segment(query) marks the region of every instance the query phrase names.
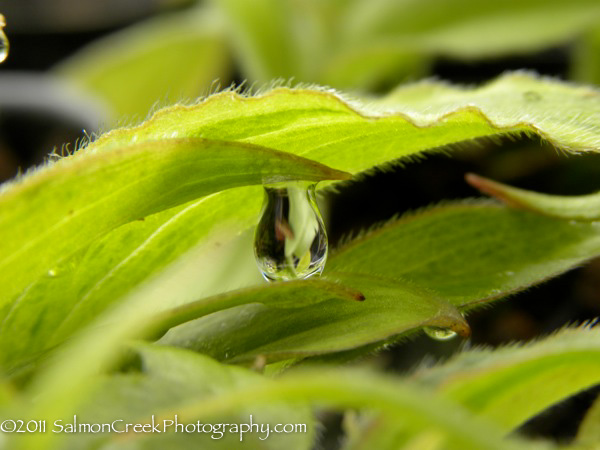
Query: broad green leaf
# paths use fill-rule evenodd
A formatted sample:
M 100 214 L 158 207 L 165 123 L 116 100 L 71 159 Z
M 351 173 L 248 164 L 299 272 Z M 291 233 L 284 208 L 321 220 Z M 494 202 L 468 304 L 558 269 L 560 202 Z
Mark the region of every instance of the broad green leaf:
M 344 37 L 349 40 L 348 47 L 358 48 L 380 44 L 393 44 L 401 48 L 416 48 L 421 52 L 439 54 L 461 58 L 487 58 L 534 51 L 556 45 L 579 35 L 581 31 L 596 25 L 600 14 L 600 6 L 594 0 L 577 0 L 566 3 L 560 0 L 528 0 L 524 1 L 512 0 L 500 2 L 479 2 L 472 0 L 461 0 L 450 2 L 435 0 L 412 2 L 388 0 L 376 0 L 371 2 L 357 2 L 348 15 Z
M 283 399 L 289 402 L 301 401 L 341 409 L 355 409 L 381 412 L 390 422 L 393 427 L 402 426 L 413 436 L 426 432 L 442 434 L 445 449 L 485 449 L 537 448 L 530 442 L 527 447 L 521 440 L 502 438 L 502 433 L 492 424 L 470 414 L 457 405 L 435 396 L 415 383 L 383 376 L 372 372 L 353 370 L 334 370 L 322 368 L 313 370 L 302 370 L 287 374 L 275 380 L 231 390 L 201 401 L 193 402 L 177 410 L 183 420 L 197 417 L 206 418 L 235 411 L 248 406 L 256 407 Z M 164 411 L 163 415 L 168 418 L 174 411 Z
M 20 367 L 25 368 L 47 350 L 55 346 L 92 321 L 124 295 L 148 278 L 162 270 L 199 242 L 207 240 L 207 234 L 213 236 L 207 252 L 210 261 L 204 264 L 194 261 L 196 272 L 194 276 L 195 283 L 187 292 L 173 291 L 162 300 L 165 307 L 172 307 L 229 289 L 244 287 L 248 282 L 236 283 L 242 272 L 256 274 L 252 282 L 260 277 L 252 252 L 252 237 L 247 232 L 242 242 L 234 244 L 241 249 L 232 249 L 229 241 L 236 230 L 251 226 L 259 213 L 262 187 L 254 187 L 255 195 L 252 199 L 238 198 L 238 188 L 202 198 L 178 207 L 148 216 L 142 221 L 133 221 L 110 232 L 54 269 L 54 276 L 44 276 L 37 280 L 11 303 L 4 306 L 0 330 L 0 365 L 8 374 Z M 238 221 L 226 216 L 230 209 L 246 212 L 247 218 Z
M 72 305 L 69 301 L 74 298 L 69 290 L 72 286 L 67 276 L 63 274 L 45 282 L 37 284 L 27 292 L 29 297 L 21 299 L 15 310 L 11 311 L 5 320 L 0 335 L 0 343 L 4 349 L 0 359 L 4 372 L 13 374 L 29 368 L 46 351 L 59 345 L 75 331 L 90 322 L 111 303 L 106 301 L 100 309 L 97 305 L 86 305 L 85 311 L 79 304 Z M 312 279 L 241 289 L 187 303 L 175 308 L 165 310 L 146 320 L 143 335 L 154 339 L 163 335 L 170 328 L 185 322 L 219 311 L 246 304 L 264 304 L 277 308 L 297 308 L 335 298 L 353 301 L 360 301 L 364 299 L 361 292 L 327 280 Z M 42 296 L 67 300 L 58 305 L 44 305 Z M 173 304 L 173 298 L 165 300 L 165 308 Z M 212 263 L 218 263 L 219 257 L 214 255 Z M 31 317 L 37 317 L 36 322 L 31 322 Z M 258 272 L 255 267 L 251 266 L 254 271 Z
M 149 335 L 160 337 L 171 328 L 186 322 L 197 319 L 215 312 L 248 304 L 257 303 L 276 308 L 290 309 L 310 306 L 333 298 L 357 301 L 364 301 L 364 296 L 360 291 L 346 287 L 341 284 L 318 279 L 311 279 L 307 280 L 296 280 L 283 283 L 279 283 L 248 288 L 236 291 L 230 291 L 226 293 L 185 304 L 177 308 L 165 311 L 159 314 L 147 325 Z
M 389 277 L 400 277 L 432 290 L 455 305 L 466 308 L 510 294 L 568 270 L 600 254 L 600 224 L 563 221 L 520 210 L 515 210 L 487 201 L 472 201 L 439 206 L 394 220 L 347 243 L 331 255 L 327 270 L 371 273 Z
M 600 147 L 600 94 L 592 88 L 575 86 L 525 73 L 515 73 L 505 75 L 488 84 L 476 89 L 452 86 L 437 82 L 423 82 L 405 86 L 378 100 L 373 99 L 366 102 L 351 101 L 336 93 L 318 89 L 277 88 L 257 97 L 245 97 L 233 92 L 217 94 L 194 106 L 175 106 L 163 109 L 140 126 L 115 130 L 99 138 L 91 147 L 97 151 L 127 143 L 174 137 L 202 137 L 210 139 L 244 141 L 300 155 L 354 173 L 400 158 L 448 144 L 492 135 L 530 133 L 538 134 L 560 148 L 575 151 L 594 150 Z
M 159 312 L 169 308 L 168 299 L 192 291 L 199 273 L 214 264 L 213 255 L 206 249 L 214 249 L 220 237 L 214 236 L 209 240 L 203 242 L 201 246 L 169 266 L 163 273 L 143 284 L 116 305 L 106 311 L 91 324 L 59 348 L 43 361 L 43 368 L 37 371 L 27 387 L 26 398 L 36 400 L 28 404 L 27 410 L 30 415 L 51 421 L 58 417 L 68 416 L 75 410 L 94 392 L 96 376 L 123 362 L 125 345 L 133 339 L 145 335 L 151 319 Z M 57 436 L 51 433 L 30 436 L 32 442 L 27 441 L 25 448 L 44 448 Z
M 513 187 L 497 182 L 472 174 L 467 174 L 467 181 L 472 185 L 484 193 L 495 197 L 512 207 L 530 210 L 542 214 L 563 219 L 590 221 L 600 220 L 600 193 L 581 196 L 554 196 L 525 190 Z
M 509 431 L 550 406 L 580 391 L 600 383 L 600 329 L 583 327 L 576 329 L 565 329 L 545 339 L 520 347 L 515 345 L 493 350 L 471 350 L 458 355 L 439 367 L 424 370 L 416 376 L 422 382 L 435 388 L 448 398 L 463 405 L 476 414 L 488 418 L 505 430 Z
M 187 347 L 222 360 L 237 362 L 250 360 L 262 354 L 270 362 L 293 357 L 335 352 L 350 349 L 370 343 L 377 342 L 424 325 L 428 325 L 449 328 L 464 336 L 470 333 L 468 326 L 458 311 L 426 290 L 413 288 L 409 283 L 382 278 L 348 273 L 330 273 L 328 279 L 339 281 L 343 285 L 356 289 L 364 294 L 365 302 L 345 302 L 335 299 L 323 301 L 315 305 L 283 310 L 265 305 L 250 305 L 225 311 L 184 324 L 168 332 L 159 342 L 164 345 Z
M 0 195 L 0 235 L 5 237 L 0 245 L 0 283 L 3 287 L 4 303 L 12 295 L 20 292 L 45 273 L 52 276 L 56 265 L 103 234 L 123 224 L 215 192 L 239 186 L 295 179 L 347 178 L 345 174 L 295 156 L 251 145 L 194 138 L 190 139 L 167 139 L 114 148 L 110 151 L 81 151 L 19 180 L 5 189 Z
M 96 41 L 54 68 L 55 74 L 97 94 L 112 109 L 115 119 L 143 118 L 151 108 L 158 104 L 166 104 L 195 98 L 206 93 L 219 77 L 226 85 L 229 68 L 229 54 L 220 22 L 215 15 L 203 10 L 189 10 L 181 13 L 150 20 Z
M 197 428 L 198 419 L 187 418 L 184 422 L 177 410 L 187 404 L 220 395 L 230 390 L 249 387 L 264 382 L 263 377 L 249 370 L 220 364 L 207 357 L 178 349 L 144 345 L 137 345 L 136 350 L 141 359 L 141 372 L 118 373 L 90 380 L 95 386 L 91 397 L 68 413 L 56 417 L 47 424 L 47 434 L 53 434 L 50 430 L 59 430 L 54 421 L 65 428 L 72 424 L 76 415 L 78 424 L 113 424 L 116 430 L 123 431 L 127 423 L 144 425 L 150 422 L 159 432 L 135 433 L 130 431 L 128 435 L 122 432 L 102 433 L 60 433 L 53 436 L 50 448 L 71 449 L 94 448 L 145 449 L 186 449 L 194 447 L 212 449 L 246 448 L 251 449 L 309 449 L 315 437 L 316 428 L 312 414 L 307 404 L 303 402 L 286 403 L 283 398 L 266 405 L 249 406 L 218 417 L 213 417 L 211 421 L 201 421 L 200 424 L 248 424 L 251 419 L 254 424 L 259 424 L 259 431 L 247 432 L 230 432 L 231 427 L 222 425 L 213 432 L 208 428 L 203 432 Z M 305 432 L 279 434 L 274 432 L 273 427 L 278 423 L 305 424 Z M 11 449 L 17 443 L 23 448 L 32 448 L 34 441 L 19 439 L 12 443 Z M 179 424 L 187 425 L 189 431 L 196 425 L 195 432 L 184 432 L 173 423 L 176 417 Z M 162 417 L 162 413 L 168 410 L 176 411 L 170 418 Z M 272 431 L 265 440 L 267 423 Z

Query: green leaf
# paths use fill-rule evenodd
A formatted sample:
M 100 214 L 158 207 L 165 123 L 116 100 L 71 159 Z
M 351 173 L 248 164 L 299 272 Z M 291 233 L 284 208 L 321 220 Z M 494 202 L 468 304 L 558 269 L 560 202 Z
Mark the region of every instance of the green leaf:
M 579 427 L 573 448 L 593 449 L 600 441 L 600 402 L 597 398 L 595 401 L 586 413 L 584 418 Z
M 466 178 L 470 184 L 484 193 L 495 197 L 501 200 L 509 206 L 529 210 L 556 218 L 585 221 L 594 221 L 600 219 L 600 193 L 581 196 L 557 196 L 538 193 L 516 188 L 469 173 Z
M 484 136 L 531 131 L 550 139 L 555 145 L 576 150 L 599 148 L 600 134 L 597 126 L 600 104 L 596 91 L 522 74 L 512 74 L 478 89 L 453 88 L 439 83 L 420 83 L 399 90 L 386 100 L 368 107 L 356 102 L 350 103 L 335 93 L 305 89 L 276 89 L 263 95 L 248 98 L 229 91 L 215 95 L 197 105 L 166 108 L 140 126 L 112 131 L 56 166 L 24 179 L 21 183 L 5 189 L 3 198 L 49 174 L 60 175 L 74 171 L 78 160 L 109 162 L 126 146 L 139 149 L 159 145 L 156 141 L 178 138 L 206 138 L 254 143 L 310 158 L 353 172 L 359 172 L 439 146 Z M 1 354 L 8 356 L 27 348 L 22 337 L 28 331 L 42 344 L 66 337 L 147 278 L 156 273 L 196 244 L 205 242 L 216 229 L 227 229 L 221 236 L 220 243 L 255 223 L 262 196 L 261 188 L 247 187 L 222 192 L 125 224 L 98 240 L 72 261 L 66 258 L 78 248 L 73 243 L 79 228 L 70 233 L 60 228 L 51 243 L 39 240 L 39 253 L 29 255 L 0 275 L 6 288 L 2 291 L 4 326 L 0 336 Z M 46 213 L 55 214 L 56 220 L 68 219 L 68 210 L 59 199 L 71 192 L 64 178 L 64 187 L 46 203 L 43 191 L 32 197 L 44 207 L 37 208 L 33 201 L 19 202 L 19 209 L 27 221 L 11 223 L 13 239 L 2 241 L 1 247 L 22 248 L 27 240 L 39 239 L 38 225 L 47 222 Z M 134 205 L 129 201 L 119 209 L 102 208 L 103 219 L 118 222 L 144 217 L 130 208 L 146 206 L 154 200 L 136 191 L 143 203 Z M 58 308 L 44 292 L 50 282 L 64 300 Z M 543 272 L 545 277 L 571 266 L 561 264 L 558 268 Z M 97 191 L 86 191 L 71 185 L 84 198 Z M 13 217 L 14 212 L 3 207 L 1 217 Z M 476 295 L 492 295 L 490 285 Z M 37 274 L 24 267 L 40 266 Z M 57 339 L 46 339 L 56 329 Z M 88 171 L 102 170 L 86 164 Z M 495 283 L 504 279 L 494 273 Z M 59 209 L 51 212 L 50 205 L 58 205 Z M 116 213 L 125 214 L 129 218 L 115 217 Z M 58 276 L 46 277 L 49 270 Z M 101 224 L 91 221 L 85 227 Z M 584 114 L 588 119 L 574 120 Z M 132 168 L 132 177 L 139 172 Z M 541 97 L 532 96 L 534 90 Z
M 560 0 L 536 0 L 492 2 L 431 0 L 418 2 L 389 0 L 359 1 L 330 0 L 320 1 L 265 0 L 250 2 L 242 0 L 214 0 L 230 23 L 233 41 L 244 64 L 245 75 L 253 81 L 266 82 L 279 77 L 296 77 L 299 81 L 320 83 L 348 89 L 371 88 L 421 74 L 428 63 L 435 55 L 472 60 L 533 52 L 567 42 L 579 36 L 581 31 L 594 27 L 600 18 L 600 8 L 595 0 L 578 0 L 567 2 Z
M 229 70 L 229 56 L 221 24 L 212 13 L 202 10 L 188 12 L 152 19 L 94 42 L 54 68 L 55 74 L 97 94 L 113 111 L 115 119 L 143 118 L 156 103 L 166 104 L 194 98 L 207 93 L 215 79 L 220 79 L 226 83 Z
M 194 106 L 175 106 L 164 109 L 139 126 L 115 130 L 98 139 L 91 147 L 98 151 L 121 144 L 174 137 L 202 137 L 210 139 L 244 141 L 300 155 L 354 173 L 400 158 L 452 143 L 494 135 L 529 133 L 538 134 L 560 148 L 575 151 L 594 150 L 600 147 L 600 95 L 595 89 L 575 86 L 525 73 L 515 73 L 505 75 L 488 84 L 476 89 L 452 86 L 437 82 L 423 82 L 401 87 L 382 99 L 359 102 L 346 100 L 341 95 L 320 89 L 299 89 L 277 88 L 257 97 L 245 97 L 230 91 L 217 94 Z
M 461 315 L 452 306 L 423 289 L 416 289 L 407 283 L 383 278 L 349 273 L 330 273 L 327 278 L 363 292 L 365 302 L 343 302 L 336 299 L 326 300 L 314 305 L 285 310 L 264 305 L 250 305 L 225 311 L 185 324 L 170 331 L 158 342 L 164 345 L 187 347 L 219 359 L 233 362 L 248 361 L 260 355 L 264 356 L 270 362 L 293 357 L 335 352 L 350 349 L 370 343 L 378 342 L 424 325 L 429 325 L 449 328 L 464 336 L 469 334 L 470 330 Z
M 193 291 L 193 287 L 205 268 L 210 268 L 214 263 L 213 252 L 206 252 L 207 248 L 213 250 L 220 239 L 214 236 L 210 240 L 203 242 L 201 246 L 169 266 L 164 272 L 138 287 L 118 303 L 103 313 L 89 326 L 84 329 L 42 361 L 42 369 L 35 372 L 27 386 L 25 399 L 36 399 L 28 404 L 27 410 L 31 416 L 50 421 L 57 417 L 67 416 L 75 410 L 93 393 L 96 386 L 94 381 L 98 375 L 119 366 L 127 355 L 122 351 L 131 340 L 144 335 L 151 320 L 159 312 L 170 307 L 168 300 Z M 56 437 L 52 432 L 31 436 L 37 445 L 25 445 L 25 448 L 42 448 Z
M 422 382 L 439 390 L 446 397 L 463 405 L 476 414 L 492 420 L 504 430 L 509 431 L 550 406 L 580 391 L 600 382 L 600 329 L 577 328 L 565 329 L 540 341 L 522 346 L 511 346 L 493 350 L 471 350 L 458 355 L 441 366 L 424 370 L 416 375 Z
M 332 253 L 327 269 L 333 271 L 353 271 L 407 279 L 419 286 L 425 286 L 460 308 L 469 308 L 520 290 L 570 269 L 600 253 L 600 224 L 562 221 L 519 210 L 513 210 L 485 200 L 443 205 L 392 221 L 361 236 Z
M 238 57 L 241 61 L 245 70 L 245 78 L 264 82 L 279 78 L 291 78 L 301 73 L 302 67 L 298 67 L 298 55 L 296 42 L 290 33 L 292 18 L 290 2 L 274 0 L 257 0 L 250 2 L 231 0 L 218 0 L 214 2 L 219 5 L 221 11 L 225 11 L 229 24 L 229 31 L 235 44 Z
M 491 2 L 479 2 L 472 0 L 460 0 L 449 3 L 442 0 L 433 0 L 421 2 L 397 2 L 393 0 L 379 0 L 371 2 L 356 2 L 348 16 L 345 37 L 351 39 L 347 44 L 349 48 L 381 44 L 395 45 L 400 48 L 415 48 L 424 53 L 432 53 L 461 58 L 488 58 L 511 54 L 529 52 L 553 46 L 578 36 L 580 32 L 595 25 L 600 17 L 600 6 L 592 0 L 577 0 L 566 3 L 560 0 L 538 0 Z
M 231 390 L 210 398 L 189 404 L 177 410 L 183 420 L 199 417 L 206 418 L 235 411 L 248 406 L 256 407 L 283 399 L 289 402 L 307 402 L 342 409 L 377 410 L 389 418 L 393 427 L 404 426 L 412 436 L 425 432 L 439 433 L 442 437 L 445 449 L 493 449 L 532 448 L 515 439 L 505 439 L 494 425 L 469 414 L 458 406 L 433 395 L 414 383 L 404 380 L 397 380 L 370 372 L 351 370 L 334 370 L 321 368 L 317 370 L 303 370 L 287 374 L 275 380 Z M 173 411 L 165 411 L 164 416 L 169 417 Z
M 25 177 L 4 189 L 0 196 L 0 235 L 10 237 L 0 243 L 0 282 L 3 286 L 3 302 L 29 286 L 43 274 L 54 275 L 55 266 L 75 252 L 110 230 L 126 223 L 212 193 L 238 186 L 296 179 L 318 180 L 330 177 L 343 178 L 347 175 L 302 158 L 252 145 L 194 138 L 190 139 L 167 139 L 114 148 L 109 151 L 94 151 L 89 148 Z
M 53 269 L 55 276 L 44 276 L 37 280 L 13 302 L 6 304 L 1 313 L 3 319 L 0 328 L 0 365 L 8 374 L 20 367 L 27 369 L 29 363 L 36 360 L 45 351 L 55 346 L 92 321 L 137 286 L 166 267 L 199 242 L 212 242 L 206 251 L 208 262 L 195 262 L 196 272 L 193 277 L 194 283 L 187 292 L 171 291 L 162 301 L 165 307 L 171 307 L 228 289 L 240 288 L 260 279 L 252 251 L 252 236 L 246 232 L 242 242 L 230 244 L 231 236 L 238 229 L 252 226 L 260 209 L 262 187 L 254 187 L 255 195 L 252 199 L 239 198 L 236 189 L 205 197 L 187 204 L 148 216 L 142 221 L 134 221 L 117 228 Z M 229 208 L 246 213 L 246 220 L 226 219 Z M 255 274 L 255 278 L 238 282 L 242 274 Z
M 598 56 L 600 52 L 600 27 L 596 26 L 584 34 L 576 45 L 572 57 L 573 59 L 571 71 L 571 78 L 579 81 L 597 85 L 600 84 L 600 59 Z
M 47 436 L 31 436 L 32 440 L 20 439 L 9 444 L 15 449 L 17 441 L 23 448 L 47 448 L 74 449 L 91 448 L 184 449 L 194 447 L 213 449 L 247 448 L 252 449 L 278 449 L 282 448 L 309 449 L 315 437 L 316 428 L 312 414 L 306 402 L 287 403 L 283 398 L 266 405 L 252 405 L 199 423 L 216 425 L 215 431 L 198 429 L 198 420 L 189 418 L 184 421 L 177 410 L 192 402 L 198 402 L 229 391 L 253 386 L 264 382 L 263 376 L 239 367 L 222 365 L 207 357 L 178 349 L 136 344 L 135 349 L 140 358 L 141 372 L 117 373 L 88 380 L 95 388 L 90 398 L 63 415 L 57 415 L 47 423 Z M 66 428 L 73 423 L 75 415 L 78 424 L 113 424 L 118 431 L 123 431 L 127 423 L 143 425 L 149 423 L 156 427 L 154 432 L 131 433 L 87 433 L 83 432 L 67 433 L 53 433 L 52 430 L 60 430 L 56 423 Z M 305 424 L 305 431 L 293 433 L 274 433 L 273 428 L 280 423 Z M 248 424 L 251 419 L 254 424 L 259 424 L 259 432 L 230 432 L 231 427 L 216 424 Z M 186 432 L 173 423 L 177 417 L 177 423 L 187 426 L 189 431 L 195 426 L 195 432 Z M 175 411 L 171 417 L 162 416 L 163 411 Z M 265 430 L 268 423 L 271 430 L 267 439 Z M 169 421 L 165 432 L 165 420 Z
M 296 280 L 283 283 L 279 283 L 233 291 L 185 304 L 177 308 L 160 313 L 147 325 L 150 335 L 160 337 L 171 328 L 186 322 L 223 310 L 247 304 L 257 303 L 276 308 L 292 309 L 310 306 L 334 298 L 346 300 L 363 301 L 365 296 L 359 291 L 346 287 L 341 284 L 318 279 L 310 279 L 308 280 Z

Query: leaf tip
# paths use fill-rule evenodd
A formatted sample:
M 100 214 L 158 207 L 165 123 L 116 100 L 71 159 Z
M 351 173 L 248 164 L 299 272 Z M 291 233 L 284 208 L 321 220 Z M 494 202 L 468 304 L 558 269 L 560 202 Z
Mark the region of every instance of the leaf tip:
M 522 206 L 509 196 L 507 190 L 507 186 L 473 173 L 466 173 L 465 178 L 466 182 L 482 193 L 496 198 L 509 206 L 517 207 Z

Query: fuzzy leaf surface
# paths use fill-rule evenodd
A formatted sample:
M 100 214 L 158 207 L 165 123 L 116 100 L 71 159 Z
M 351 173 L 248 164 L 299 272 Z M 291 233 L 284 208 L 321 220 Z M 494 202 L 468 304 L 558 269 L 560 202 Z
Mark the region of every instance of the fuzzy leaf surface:
M 446 204 L 392 221 L 361 236 L 335 251 L 330 259 L 327 269 L 334 271 L 355 271 L 405 279 L 420 286 L 425 286 L 458 307 L 469 308 L 520 290 L 570 269 L 600 254 L 600 224 L 563 221 L 520 210 L 515 210 L 486 201 L 474 201 L 470 203 Z
M 233 362 L 250 360 L 259 355 L 265 355 L 269 362 L 287 358 L 347 350 L 373 342 L 377 342 L 423 325 L 430 325 L 450 328 L 462 335 L 468 335 L 470 331 L 462 316 L 454 307 L 423 289 L 416 289 L 409 285 L 398 281 L 358 274 L 331 273 L 327 279 L 335 280 L 364 294 L 365 302 L 351 302 L 334 299 L 321 302 L 315 305 L 285 310 L 264 305 L 250 305 L 225 311 L 190 322 L 171 330 L 158 342 L 165 345 L 188 347 L 219 359 Z
M 521 347 L 511 346 L 494 350 L 470 350 L 456 356 L 441 366 L 424 371 L 416 376 L 423 382 L 438 389 L 444 396 L 463 405 L 473 412 L 491 420 L 505 430 L 509 431 L 554 404 L 600 382 L 600 329 L 577 328 L 563 330 L 542 340 Z
M 558 196 L 529 191 L 513 187 L 472 174 L 467 174 L 467 181 L 482 192 L 495 197 L 512 207 L 525 209 L 553 217 L 570 220 L 591 221 L 600 220 L 600 193 L 578 196 Z

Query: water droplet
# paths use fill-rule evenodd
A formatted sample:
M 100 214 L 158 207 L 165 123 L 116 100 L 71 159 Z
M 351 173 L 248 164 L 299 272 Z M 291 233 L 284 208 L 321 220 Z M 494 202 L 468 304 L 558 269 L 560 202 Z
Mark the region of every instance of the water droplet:
M 265 186 L 265 198 L 261 217 L 255 233 L 254 250 L 258 267 L 267 281 L 281 281 L 307 278 L 315 274 L 320 274 L 324 267 L 327 255 L 327 238 L 323 222 L 315 200 L 315 184 L 308 182 L 295 182 L 268 186 Z
M 47 276 L 50 277 L 56 277 L 57 275 L 57 271 L 54 269 L 50 269 L 49 271 L 48 269 Z
M 457 333 L 448 328 L 429 326 L 424 327 L 424 332 L 430 337 L 436 340 L 443 341 L 449 340 L 457 336 Z
M 8 57 L 9 49 L 9 43 L 8 39 L 3 30 L 6 24 L 4 16 L 0 14 L 0 63 L 4 61 Z
M 515 272 L 511 271 L 506 271 L 505 274 L 507 276 L 514 276 L 515 274 Z

